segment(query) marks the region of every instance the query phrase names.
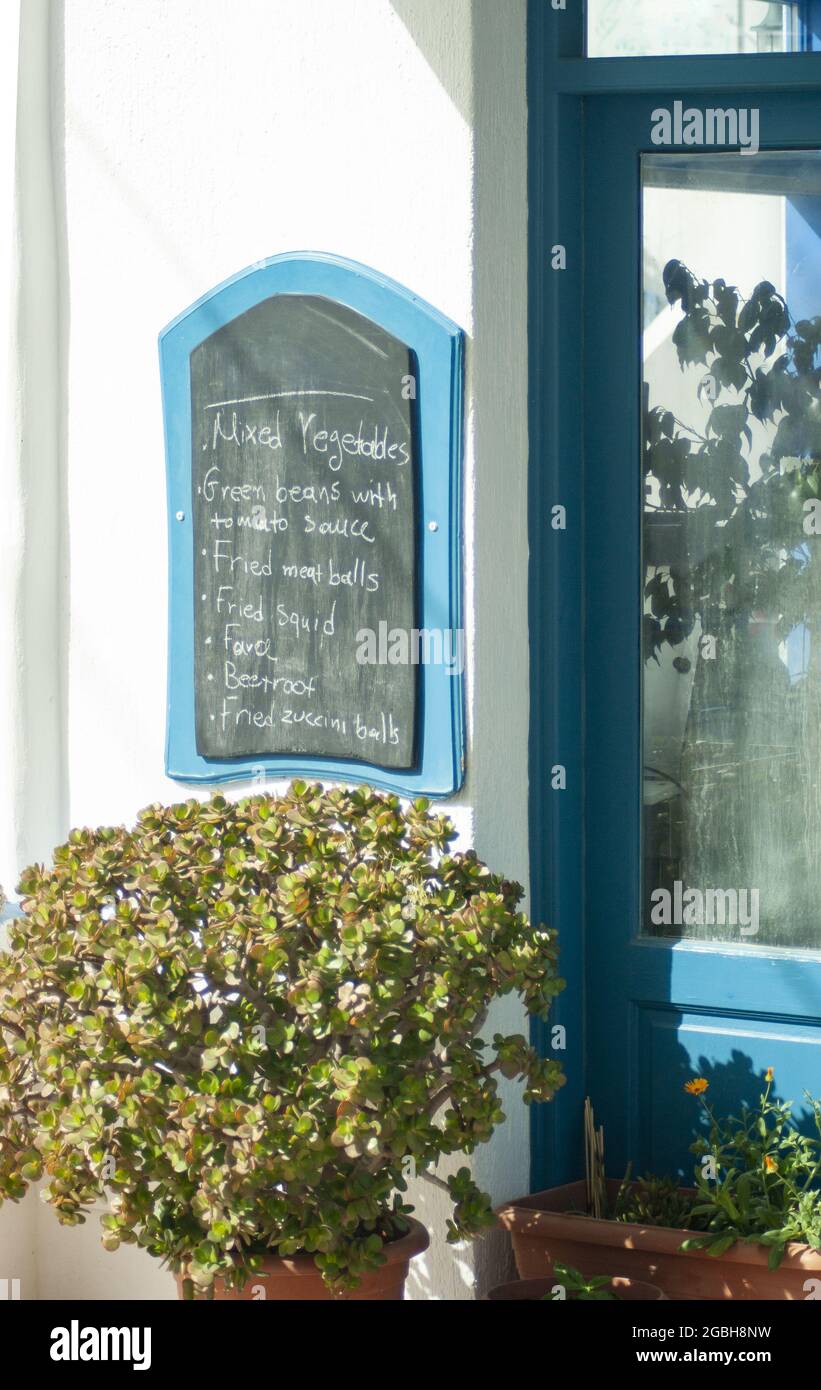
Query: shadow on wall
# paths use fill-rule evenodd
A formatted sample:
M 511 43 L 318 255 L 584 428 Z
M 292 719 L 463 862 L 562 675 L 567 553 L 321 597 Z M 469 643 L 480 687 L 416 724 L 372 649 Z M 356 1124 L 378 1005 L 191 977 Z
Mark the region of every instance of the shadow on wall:
M 473 133 L 473 289 L 471 323 L 467 325 L 468 439 L 476 457 L 467 471 L 466 511 L 473 525 L 473 542 L 466 563 L 466 613 L 478 615 L 475 630 L 468 627 L 468 768 L 464 799 L 475 811 L 474 839 L 479 855 L 506 863 L 512 877 L 527 883 L 528 671 L 527 508 L 528 397 L 526 4 L 521 0 L 449 0 L 390 0 L 391 7 Z M 498 669 L 505 669 L 506 681 L 495 679 Z M 507 586 L 499 586 L 499 573 L 506 573 Z
M 526 6 L 522 0 L 391 0 L 392 8 L 473 134 L 473 291 L 467 353 L 469 420 L 468 439 L 473 451 L 465 501 L 473 532 L 472 552 L 466 559 L 467 613 L 476 612 L 475 626 L 468 633 L 473 655 L 468 668 L 468 775 L 463 797 L 474 813 L 473 838 L 479 856 L 505 864 L 512 878 L 528 881 L 528 700 L 527 459 L 528 455 Z M 513 1094 L 504 1096 L 507 1121 L 490 1145 L 479 1147 L 470 1162 L 475 1178 L 496 1204 L 528 1189 L 530 1113 Z M 450 1297 L 483 1296 L 489 1286 L 510 1277 L 510 1248 L 504 1237 L 493 1231 L 470 1247 L 450 1247 L 449 1260 L 436 1256 L 438 1290 L 443 1277 L 452 1281 Z M 528 1029 L 523 1011 L 510 998 L 496 1004 L 495 1025 L 511 1034 Z M 408 1297 L 425 1298 L 425 1267 L 420 1259 L 408 1285 Z M 432 1233 L 442 1229 L 439 1222 L 428 1221 Z M 435 1268 L 429 1251 L 427 1269 Z
M 466 121 L 470 121 L 473 105 L 473 94 L 464 53 L 460 51 L 458 36 L 467 32 L 471 23 L 472 0 L 450 0 L 444 5 L 441 0 L 390 0 L 391 6 L 455 106 Z

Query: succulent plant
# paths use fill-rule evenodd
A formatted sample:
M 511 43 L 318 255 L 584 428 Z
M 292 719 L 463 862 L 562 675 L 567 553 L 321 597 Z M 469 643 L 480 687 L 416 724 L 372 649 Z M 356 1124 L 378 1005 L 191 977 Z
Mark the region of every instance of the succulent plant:
M 34 866 L 21 875 L 22 917 L 10 924 L 8 952 L 0 953 L 0 1198 L 20 1199 L 30 1183 L 46 1178 L 42 1194 L 66 1225 L 82 1222 L 91 1202 L 106 1201 L 103 1242 L 109 1250 L 124 1242 L 144 1247 L 185 1279 L 187 1290 L 211 1291 L 215 1277 L 241 1286 L 267 1253 L 311 1252 L 329 1287 L 342 1291 L 383 1261 L 383 1244 L 407 1229 L 407 1169 L 431 1176 L 439 1156 L 469 1153 L 503 1121 L 496 1076 L 524 1079 L 524 1102 L 548 1100 L 564 1080 L 557 1060 L 540 1058 L 523 1035 L 479 1039 L 493 997 L 516 991 L 530 1014 L 544 1018 L 560 988 L 555 932 L 532 924 L 519 909 L 521 887 L 490 872 L 474 853 L 454 853 L 452 823 L 422 799 L 410 804 L 367 788 L 330 790 L 296 781 L 284 795 L 148 806 L 131 828 L 74 829 L 49 866 Z M 492 1221 L 489 1201 L 464 1167 L 446 1181 L 454 1206 L 448 1233 L 452 1241 L 476 1234 Z

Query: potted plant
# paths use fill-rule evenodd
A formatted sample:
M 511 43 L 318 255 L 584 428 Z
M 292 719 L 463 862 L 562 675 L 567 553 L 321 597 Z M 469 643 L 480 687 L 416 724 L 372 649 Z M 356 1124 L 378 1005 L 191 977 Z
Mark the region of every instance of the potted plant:
M 507 1205 L 498 1213 L 502 1224 L 511 1231 L 518 1269 L 522 1278 L 540 1277 L 559 1260 L 576 1262 L 580 1268 L 623 1273 L 658 1283 L 670 1299 L 802 1299 L 818 1289 L 821 1277 L 821 1104 L 808 1096 L 817 1134 L 804 1136 L 793 1122 L 791 1102 L 775 1102 L 771 1093 L 773 1074 L 769 1068 L 757 1107 L 743 1107 L 741 1117 L 717 1118 L 706 1100 L 707 1081 L 696 1077 L 686 1087 L 702 1104 L 706 1127 L 691 1147 L 697 1158 L 694 1188 L 683 1188 L 668 1179 L 646 1178 L 637 1183 L 608 1181 L 609 1211 L 591 1219 L 584 1211 L 586 1183 L 568 1184 Z
M 487 1297 L 491 1301 L 664 1301 L 665 1295 L 656 1286 L 636 1280 L 605 1275 L 586 1276 L 576 1269 L 557 1261 L 551 1278 L 523 1279 L 506 1283 L 492 1288 Z
M 141 1245 L 177 1274 L 185 1297 L 400 1298 L 409 1258 L 428 1244 L 404 1197 L 408 1164 L 429 1177 L 439 1156 L 471 1152 L 502 1121 L 496 1075 L 524 1079 L 524 1101 L 548 1100 L 563 1080 L 558 1063 L 539 1058 L 523 1037 L 495 1035 L 491 1046 L 478 1038 L 492 998 L 516 990 L 530 1013 L 544 1017 L 558 989 L 556 936 L 519 912 L 520 887 L 494 874 L 472 853 L 453 853 L 454 826 L 421 799 L 410 805 L 367 788 L 330 790 L 296 781 L 286 794 L 148 807 L 132 828 L 76 829 L 50 866 L 28 868 L 21 880 L 23 918 L 11 924 L 9 949 L 0 959 L 0 1195 L 17 1201 L 33 1181 L 47 1180 L 42 1195 L 65 1225 L 81 1223 L 91 1202 L 105 1201 L 103 1245 Z M 449 1239 L 473 1235 L 493 1222 L 488 1201 L 464 1168 L 444 1182 L 454 1203 Z

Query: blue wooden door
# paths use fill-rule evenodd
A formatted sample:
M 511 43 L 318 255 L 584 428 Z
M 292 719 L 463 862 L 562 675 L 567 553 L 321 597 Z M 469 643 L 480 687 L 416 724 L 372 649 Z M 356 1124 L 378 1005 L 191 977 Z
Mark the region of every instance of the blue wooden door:
M 811 342 L 821 300 L 821 94 L 694 93 L 589 97 L 584 117 L 584 709 L 586 1084 L 606 1133 L 609 1172 L 690 1173 L 695 1107 L 683 1084 L 702 1075 L 719 1110 L 756 1098 L 765 1068 L 774 1067 L 776 1092 L 804 1114 L 803 1091 L 821 1094 L 821 554 L 805 527 L 806 503 L 819 489 L 815 430 L 775 441 L 785 410 L 751 414 L 757 370 L 767 374 L 788 348 L 783 374 L 795 373 L 795 347 L 810 379 L 819 359 Z M 738 327 L 747 302 L 746 328 L 769 312 L 776 343 L 763 331 L 752 355 L 739 349 Z M 777 308 L 786 303 L 791 315 L 786 341 Z M 717 142 L 735 133 L 735 152 Z M 721 297 L 738 288 L 737 307 Z

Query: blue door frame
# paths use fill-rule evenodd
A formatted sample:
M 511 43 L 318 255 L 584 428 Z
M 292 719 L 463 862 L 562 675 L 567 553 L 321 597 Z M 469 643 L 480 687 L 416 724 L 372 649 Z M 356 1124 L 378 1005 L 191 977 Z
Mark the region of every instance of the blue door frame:
M 534 1041 L 549 1053 L 555 1023 L 565 1026 L 567 1085 L 552 1105 L 533 1109 L 531 1186 L 537 1188 L 577 1178 L 583 1170 L 581 1115 L 584 1095 L 590 1090 L 607 1125 L 610 1170 L 618 1172 L 627 1156 L 664 1158 L 649 1126 L 653 1106 L 676 1146 L 676 1116 L 664 1119 L 664 1058 L 671 1064 L 684 1029 L 697 1056 L 701 1038 L 752 1029 L 769 1065 L 821 1036 L 821 964 L 802 953 L 784 953 L 773 972 L 773 953 L 736 952 L 635 941 L 639 887 L 639 539 L 640 339 L 638 313 L 638 125 L 659 98 L 748 92 L 767 113 L 766 145 L 821 147 L 821 0 L 811 0 L 801 12 L 804 53 L 585 60 L 583 5 L 555 11 L 549 0 L 530 0 L 528 24 L 530 339 L 530 552 L 531 712 L 530 842 L 532 913 L 559 928 L 566 988 L 547 1027 L 535 1026 Z M 585 227 L 585 156 L 599 139 L 600 202 L 608 208 L 607 242 L 623 273 L 596 279 L 590 238 L 604 233 L 601 216 Z M 606 411 L 585 414 L 584 371 L 598 372 L 600 397 L 622 411 L 626 427 L 610 477 L 595 467 L 603 452 Z M 583 332 L 586 292 L 601 319 L 631 326 L 605 364 Z M 620 668 L 596 671 L 596 636 L 615 622 L 626 657 Z M 729 965 L 705 997 L 704 951 Z M 590 557 L 615 567 L 612 585 L 590 585 Z M 619 556 L 599 518 L 608 506 L 620 516 Z M 565 789 L 554 791 L 551 771 L 560 764 L 566 771 Z M 567 268 L 554 271 L 552 250 L 564 246 Z M 553 530 L 553 507 L 565 508 L 566 529 Z M 816 1003 L 797 1015 L 795 1002 L 809 990 Z M 646 1059 L 660 1058 L 655 1073 Z

